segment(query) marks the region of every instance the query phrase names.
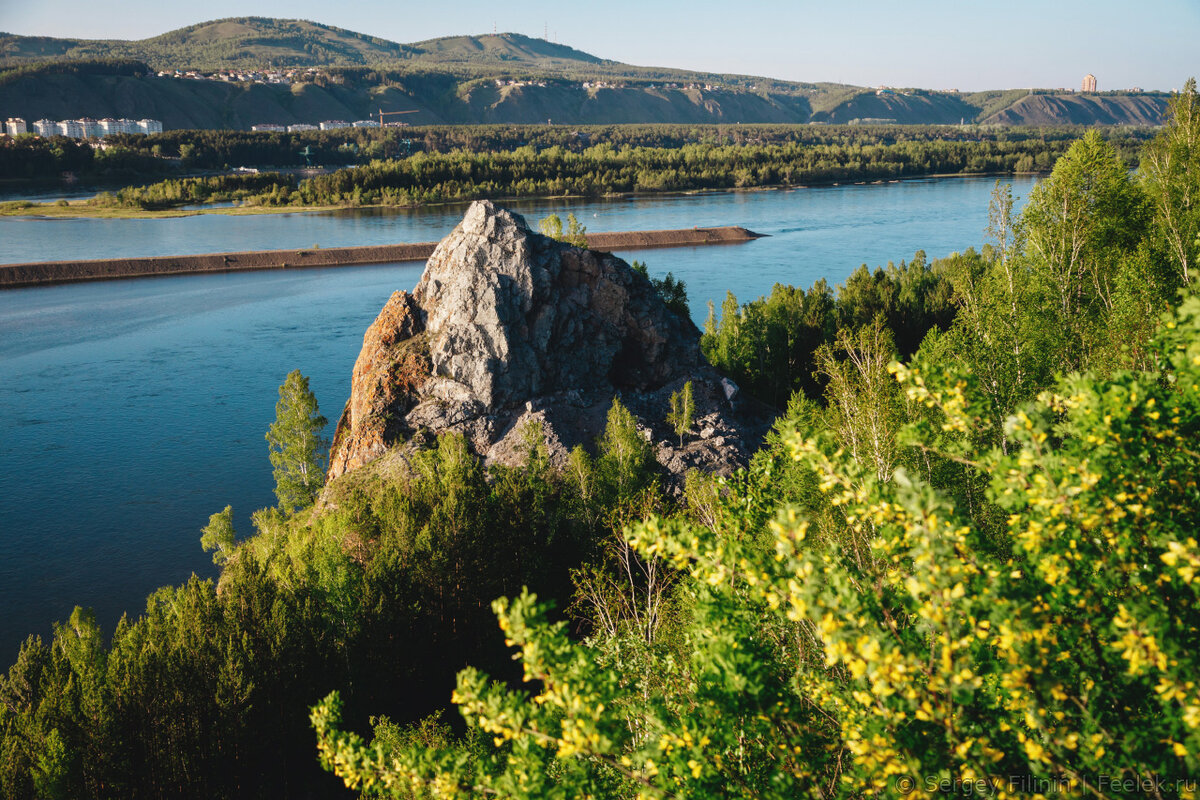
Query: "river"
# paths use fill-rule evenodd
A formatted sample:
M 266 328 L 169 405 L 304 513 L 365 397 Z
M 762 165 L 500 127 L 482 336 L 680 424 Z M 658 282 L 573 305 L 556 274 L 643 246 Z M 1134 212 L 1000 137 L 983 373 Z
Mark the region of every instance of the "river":
M 151 278 L 0 291 L 0 542 L 0 669 L 12 662 L 27 633 L 48 634 L 53 620 L 65 620 L 75 605 L 91 606 L 108 632 L 122 613 L 138 614 L 154 588 L 216 573 L 199 544 L 200 529 L 211 514 L 231 503 L 240 535 L 250 534 L 249 513 L 274 502 L 264 433 L 274 416 L 276 389 L 290 369 L 304 371 L 332 428 L 349 393 L 350 375 L 365 330 L 393 291 L 416 285 L 421 263 Z M 702 324 L 707 301 L 721 302 L 727 290 L 746 300 L 768 293 L 776 282 L 808 287 L 819 277 L 838 284 L 862 263 L 873 266 L 908 258 L 921 248 L 932 258 L 982 244 L 992 179 L 958 178 L 799 189 L 597 201 L 530 201 L 510 204 L 531 219 L 571 211 L 591 230 L 641 230 L 736 224 L 770 236 L 744 244 L 620 253 L 646 262 L 653 276 L 672 272 L 687 283 L 694 317 Z M 210 215 L 161 220 L 117 220 L 0 218 L 1 263 L 437 240 L 449 232 L 464 210 L 458 206 L 387 213 L 376 211 L 254 216 Z M 1033 180 L 1016 179 L 1013 192 L 1024 200 Z

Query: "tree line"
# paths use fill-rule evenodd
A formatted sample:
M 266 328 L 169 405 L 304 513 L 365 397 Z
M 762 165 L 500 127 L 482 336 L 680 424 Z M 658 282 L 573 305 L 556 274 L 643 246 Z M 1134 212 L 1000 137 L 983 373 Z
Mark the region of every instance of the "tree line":
M 402 159 L 381 160 L 299 180 L 280 175 L 259 179 L 271 185 L 256 195 L 233 188 L 249 184 L 238 179 L 186 178 L 120 190 L 115 201 L 129 207 L 157 208 L 194 202 L 201 193 L 214 200 L 241 199 L 246 206 L 405 206 L 483 198 L 572 196 L 599 196 L 612 193 L 667 192 L 817 184 L 844 181 L 890 180 L 931 174 L 1006 173 L 1049 170 L 1072 141 L 1029 138 L 979 141 L 909 140 L 890 143 L 805 144 L 794 142 L 775 144 L 735 144 L 691 143 L 676 147 L 620 146 L 601 142 L 577 150 L 556 145 L 540 150 L 528 144 L 512 150 L 419 152 Z M 230 191 L 210 192 L 211 186 L 230 186 Z M 113 203 L 113 199 L 98 198 L 96 203 Z
M 380 159 L 403 158 L 416 153 L 447 154 L 462 150 L 478 153 L 507 152 L 530 146 L 537 152 L 556 147 L 576 153 L 595 145 L 673 149 L 689 144 L 716 145 L 786 145 L 854 147 L 933 142 L 1022 143 L 1036 159 L 1038 142 L 1056 157 L 1067 144 L 1082 135 L 1085 129 L 1069 127 L 984 129 L 949 126 L 647 125 L 580 126 L 500 125 L 415 126 L 401 129 L 358 128 L 290 133 L 233 131 L 174 130 L 156 134 L 115 134 L 106 138 L 107 148 L 88 154 L 91 148 L 73 140 L 51 137 L 49 141 L 30 136 L 3 141 L 0 150 L 0 176 L 31 179 L 58 179 L 63 171 L 93 174 L 155 175 L 172 170 L 225 170 L 239 166 L 260 168 L 305 166 L 308 162 L 329 166 L 364 165 Z M 1104 132 L 1131 161 L 1150 132 L 1138 129 L 1113 128 Z M 1025 167 L 1049 170 L 1046 162 Z M 118 169 L 112 159 L 118 156 L 126 162 Z

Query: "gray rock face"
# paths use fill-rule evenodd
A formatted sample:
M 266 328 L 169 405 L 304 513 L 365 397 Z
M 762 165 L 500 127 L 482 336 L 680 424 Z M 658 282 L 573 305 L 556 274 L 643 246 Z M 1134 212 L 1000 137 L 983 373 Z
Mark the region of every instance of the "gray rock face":
M 514 464 L 522 457 L 520 431 L 527 419 L 541 420 L 553 461 L 562 461 L 577 443 L 591 444 L 603 429 L 606 411 L 617 394 L 639 418 L 662 463 L 671 473 L 694 466 L 724 470 L 742 464 L 748 455 L 742 425 L 734 417 L 729 386 L 703 361 L 696 326 L 666 308 L 649 282 L 613 255 L 572 247 L 530 231 L 522 217 L 485 201 L 474 202 L 460 224 L 435 250 L 413 294 L 397 292 L 368 331 L 354 373 L 351 397 L 337 427 L 330 462 L 329 479 L 376 457 L 387 448 L 420 431 L 459 431 L 487 460 Z M 721 431 L 680 447 L 665 423 L 670 394 L 689 380 L 693 383 L 699 429 Z

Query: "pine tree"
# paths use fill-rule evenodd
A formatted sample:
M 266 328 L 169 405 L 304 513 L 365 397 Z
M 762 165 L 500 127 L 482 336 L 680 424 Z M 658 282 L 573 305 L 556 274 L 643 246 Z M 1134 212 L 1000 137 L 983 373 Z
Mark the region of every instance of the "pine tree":
M 670 400 L 670 411 L 667 416 L 667 421 L 671 426 L 680 439 L 680 446 L 682 447 L 683 437 L 692 427 L 695 410 L 694 397 L 692 383 L 688 380 L 680 391 L 672 393 Z
M 328 422 L 320 415 L 316 398 L 310 390 L 308 378 L 294 369 L 279 388 L 279 400 L 276 406 L 276 419 L 266 434 L 276 483 L 275 493 L 283 510 L 289 512 L 312 503 L 323 483 L 325 449 L 327 442 L 318 435 Z

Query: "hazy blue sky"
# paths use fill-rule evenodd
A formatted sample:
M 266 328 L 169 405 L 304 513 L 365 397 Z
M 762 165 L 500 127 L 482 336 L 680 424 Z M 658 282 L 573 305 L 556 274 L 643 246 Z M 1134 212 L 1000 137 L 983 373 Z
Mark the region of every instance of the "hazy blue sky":
M 1095 73 L 1102 90 L 1120 88 L 1171 89 L 1200 72 L 1200 0 L 1090 0 L 1011 0 L 983 3 L 972 0 L 749 0 L 745 2 L 622 0 L 583 3 L 477 0 L 410 2 L 403 0 L 211 0 L 187 4 L 174 0 L 0 0 L 0 30 L 16 33 L 85 38 L 143 38 L 207 19 L 250 15 L 308 19 L 403 42 L 456 34 L 512 31 L 540 37 L 547 26 L 552 39 L 604 57 L 629 63 L 754 74 L 797 80 L 963 89 L 1079 86 L 1084 73 Z

